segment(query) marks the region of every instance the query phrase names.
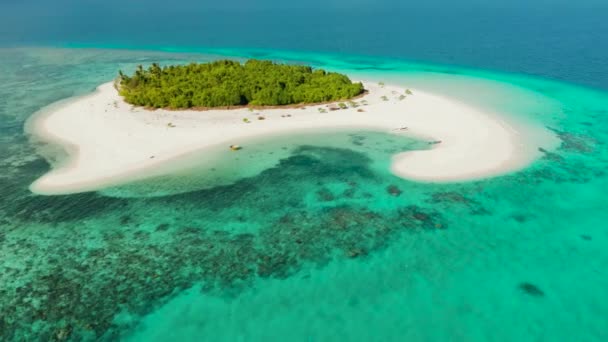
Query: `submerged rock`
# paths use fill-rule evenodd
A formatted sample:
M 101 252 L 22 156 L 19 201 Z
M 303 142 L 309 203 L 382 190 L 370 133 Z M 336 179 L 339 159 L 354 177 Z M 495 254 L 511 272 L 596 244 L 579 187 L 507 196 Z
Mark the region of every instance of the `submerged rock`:
M 335 197 L 330 190 L 326 188 L 323 188 L 316 192 L 317 198 L 318 200 L 322 202 L 327 202 L 336 200 L 335 199 Z
M 519 285 L 519 289 L 523 291 L 526 294 L 536 297 L 543 297 L 544 293 L 540 288 L 533 284 L 532 283 L 524 282 Z
M 155 230 L 157 232 L 167 231 L 169 228 L 170 227 L 169 224 L 165 223 L 161 223 L 163 224 L 158 225 Z
M 514 214 L 510 216 L 512 217 L 511 218 L 516 221 L 520 223 L 524 223 L 528 221 L 528 216 L 524 214 Z
M 389 185 L 386 190 L 391 195 L 397 197 L 401 195 L 402 193 L 402 191 L 395 185 Z

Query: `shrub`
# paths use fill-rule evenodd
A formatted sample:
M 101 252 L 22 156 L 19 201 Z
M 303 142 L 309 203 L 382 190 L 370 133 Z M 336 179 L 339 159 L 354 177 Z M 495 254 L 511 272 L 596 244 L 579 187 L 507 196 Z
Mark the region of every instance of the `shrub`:
M 155 63 L 146 70 L 140 65 L 131 77 L 119 71 L 119 83 L 120 93 L 129 104 L 158 108 L 172 108 L 211 107 L 249 105 L 284 105 L 344 100 L 360 95 L 364 91 L 362 83 L 353 83 L 346 75 L 325 71 L 320 69 L 314 70 L 308 66 L 277 64 L 270 61 L 250 60 L 243 64 L 228 60 L 222 60 L 209 63 L 162 67 Z

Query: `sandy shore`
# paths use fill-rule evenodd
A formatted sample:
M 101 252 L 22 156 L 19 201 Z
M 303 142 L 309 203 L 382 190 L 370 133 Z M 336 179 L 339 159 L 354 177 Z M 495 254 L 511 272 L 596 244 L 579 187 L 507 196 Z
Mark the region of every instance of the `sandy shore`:
M 147 110 L 133 107 L 123 101 L 111 83 L 103 84 L 92 94 L 56 104 L 33 116 L 27 124 L 26 129 L 34 139 L 61 145 L 69 155 L 69 159 L 31 184 L 31 191 L 41 194 L 62 194 L 96 190 L 154 174 L 171 160 L 185 154 L 221 144 L 226 145 L 226 153 L 231 153 L 227 147 L 232 144 L 241 144 L 251 138 L 272 134 L 283 134 L 305 129 L 366 128 L 400 134 L 406 134 L 435 142 L 430 150 L 400 153 L 394 156 L 391 170 L 396 176 L 419 181 L 442 182 L 469 180 L 507 173 L 524 167 L 536 157 L 514 126 L 497 116 L 453 100 L 414 89 L 405 99 L 399 99 L 406 89 L 363 82 L 369 93 L 355 102 L 367 101 L 367 105 L 330 112 L 326 105 L 309 106 L 304 109 L 272 109 L 253 111 L 248 109 L 196 111 Z M 327 109 L 327 113 L 320 113 L 319 108 Z M 251 123 L 244 123 L 243 118 L 248 118 Z M 261 114 L 266 120 L 257 120 Z

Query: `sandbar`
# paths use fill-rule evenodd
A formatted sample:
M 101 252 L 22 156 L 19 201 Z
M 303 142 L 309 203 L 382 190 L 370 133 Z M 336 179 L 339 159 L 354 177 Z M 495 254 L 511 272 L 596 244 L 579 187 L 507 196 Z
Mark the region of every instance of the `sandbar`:
M 501 116 L 443 96 L 414 89 L 408 95 L 405 88 L 367 82 L 363 82 L 368 94 L 355 100 L 358 106 L 345 109 L 331 110 L 335 105 L 313 105 L 302 108 L 282 108 L 251 110 L 246 108 L 199 111 L 187 110 L 150 110 L 133 106 L 123 101 L 111 81 L 99 86 L 93 93 L 52 105 L 36 114 L 26 123 L 26 130 L 35 141 L 61 146 L 68 156 L 62 163 L 53 163 L 50 171 L 30 185 L 31 191 L 38 194 L 52 195 L 94 191 L 150 176 L 179 156 L 222 144 L 226 145 L 226 153 L 239 153 L 228 150 L 230 145 L 239 144 L 252 138 L 275 134 L 296 134 L 301 130 L 355 128 L 379 130 L 394 134 L 404 134 L 428 141 L 431 148 L 427 150 L 411 151 L 395 154 L 392 159 L 391 172 L 398 177 L 423 182 L 454 182 L 480 179 L 512 172 L 523 168 L 540 155 L 527 145 L 525 137 L 512 122 Z M 42 155 L 53 161 L 52 156 Z

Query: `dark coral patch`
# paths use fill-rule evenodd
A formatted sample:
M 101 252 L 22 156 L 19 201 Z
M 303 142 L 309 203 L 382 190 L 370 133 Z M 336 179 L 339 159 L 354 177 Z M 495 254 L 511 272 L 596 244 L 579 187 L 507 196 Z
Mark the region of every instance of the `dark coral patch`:
M 476 215 L 478 216 L 491 214 L 490 211 L 483 207 L 480 202 L 467 197 L 460 193 L 455 191 L 445 191 L 441 192 L 437 192 L 432 194 L 430 199 L 427 200 L 428 203 L 436 204 L 451 205 L 461 205 L 469 209 L 471 215 Z
M 565 158 L 558 154 L 553 152 L 550 152 L 546 150 L 543 148 L 538 148 L 538 151 L 544 154 L 543 159 L 555 162 L 560 162 L 560 163 L 565 161 Z
M 55 222 L 77 221 L 94 218 L 115 210 L 119 210 L 127 207 L 127 200 L 107 197 L 103 197 L 93 193 L 78 194 L 65 196 L 45 196 L 29 195 L 21 197 L 14 201 L 4 203 L 8 214 L 20 220 L 31 222 Z
M 442 203 L 446 202 L 451 203 L 455 203 L 470 204 L 471 200 L 459 193 L 454 191 L 449 191 L 447 192 L 437 192 L 432 194 L 430 202 L 435 203 Z
M 446 229 L 447 225 L 444 221 L 442 217 L 438 212 L 425 209 L 412 205 L 399 210 L 398 218 L 403 226 L 409 229 L 421 228 L 427 230 Z
M 367 207 L 375 194 L 361 191 L 360 198 L 355 198 L 360 184 L 382 185 L 381 178 L 370 169 L 371 160 L 364 154 L 345 149 L 304 146 L 296 149 L 295 154 L 280 161 L 279 165 L 258 175 L 226 186 L 165 197 L 121 199 L 103 197 L 92 193 L 67 196 L 45 197 L 21 193 L 10 201 L 3 199 L 5 214 L 11 218 L 11 225 L 57 227 L 47 240 L 34 240 L 31 236 L 15 238 L 4 232 L 2 246 L 11 250 L 26 249 L 34 251 L 29 261 L 42 264 L 27 265 L 22 269 L 2 267 L 0 274 L 7 279 L 26 279 L 18 290 L 0 288 L 0 307 L 4 317 L 15 317 L 9 321 L 1 321 L 0 340 L 15 340 L 35 322 L 40 322 L 40 337 L 45 340 L 65 338 L 75 340 L 119 340 L 131 327 L 118 325 L 114 320 L 116 314 L 125 310 L 135 316 L 145 315 L 183 289 L 202 283 L 204 292 L 236 294 L 252 285 L 256 277 L 283 278 L 295 275 L 310 265 L 322 266 L 336 258 L 351 259 L 356 262 L 389 245 L 398 234 L 407 234 L 417 230 L 445 228 L 447 224 L 437 211 L 415 206 L 376 212 Z M 323 208 L 312 210 L 306 206 L 310 197 L 328 201 Z M 341 207 L 331 206 L 332 196 L 345 202 Z M 251 215 L 242 209 L 247 208 L 269 215 Z M 244 230 L 235 232 L 225 228 L 232 225 Z M 335 193 L 323 184 L 337 184 Z
M 126 225 L 130 223 L 131 221 L 131 217 L 128 215 L 124 215 L 120 217 L 120 224 L 122 225 Z
M 512 217 L 511 218 L 516 221 L 520 223 L 524 223 L 528 221 L 529 219 L 529 217 L 527 215 L 523 214 L 514 214 L 510 216 Z
M 160 232 L 167 231 L 170 227 L 170 225 L 166 223 L 161 223 L 163 224 L 159 224 L 155 229 L 156 232 Z
M 400 188 L 395 185 L 389 185 L 386 189 L 387 192 L 392 196 L 398 197 L 399 196 L 402 194 L 402 190 Z
M 526 294 L 535 297 L 542 297 L 544 296 L 544 292 L 537 286 L 531 283 L 525 282 L 521 283 L 520 283 L 518 287 L 522 291 Z
M 316 194 L 317 196 L 317 200 L 321 202 L 326 202 L 333 201 L 335 200 L 335 196 L 333 194 L 330 190 L 326 188 L 321 188 L 323 189 L 318 190 Z
M 558 129 L 548 127 L 549 129 L 556 133 L 557 136 L 562 142 L 559 149 L 568 152 L 589 153 L 593 152 L 596 141 L 592 138 L 588 136 L 558 130 Z

